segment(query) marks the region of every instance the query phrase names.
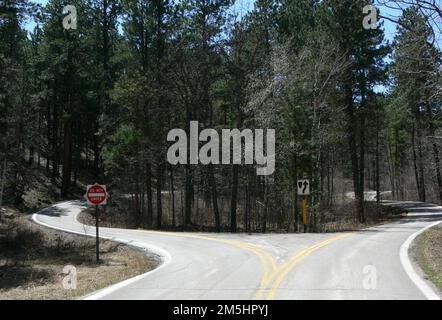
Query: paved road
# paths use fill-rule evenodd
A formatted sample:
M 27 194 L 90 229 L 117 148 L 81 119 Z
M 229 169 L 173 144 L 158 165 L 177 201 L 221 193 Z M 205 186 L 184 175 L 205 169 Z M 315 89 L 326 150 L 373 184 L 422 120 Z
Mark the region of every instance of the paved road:
M 353 233 L 319 234 L 283 234 L 251 235 L 170 233 L 104 228 L 100 228 L 100 236 L 131 244 L 158 254 L 163 261 L 160 267 L 152 272 L 101 291 L 88 297 L 92 299 L 186 299 L 190 300 L 211 299 L 243 300 L 250 299 L 435 299 L 439 297 L 427 282 L 422 281 L 407 262 L 407 246 L 403 244 L 414 234 L 442 219 L 442 208 L 429 204 L 406 202 L 392 202 L 388 205 L 404 207 L 411 215 L 397 222 Z M 82 225 L 75 218 L 84 207 L 80 201 L 63 202 L 33 215 L 34 221 L 50 227 L 83 234 L 95 235 L 95 228 Z

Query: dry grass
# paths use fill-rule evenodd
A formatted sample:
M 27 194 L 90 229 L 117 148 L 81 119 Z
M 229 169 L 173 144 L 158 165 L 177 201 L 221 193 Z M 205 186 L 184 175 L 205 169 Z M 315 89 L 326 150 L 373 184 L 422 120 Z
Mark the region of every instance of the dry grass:
M 429 230 L 424 233 L 417 239 L 415 249 L 415 255 L 418 262 L 420 266 L 427 276 L 429 280 L 433 282 L 439 289 L 442 293 L 442 224 L 439 225 Z
M 324 209 L 321 214 L 311 215 L 309 225 L 309 232 L 333 233 L 338 232 L 357 231 L 376 226 L 396 221 L 402 217 L 405 212 L 401 209 L 390 206 L 379 205 L 375 202 L 365 202 L 365 222 L 363 223 L 357 221 L 355 214 L 356 210 L 355 205 L 355 201 L 351 199 L 342 204 L 335 204 L 333 210 L 328 210 Z M 144 228 L 149 228 L 142 224 L 138 226 L 132 221 L 128 215 L 129 210 L 123 210 L 115 205 L 115 207 L 106 207 L 106 214 L 103 214 L 100 219 L 100 226 L 112 228 L 127 228 L 131 229 Z M 214 228 L 197 225 L 189 227 L 178 226 L 174 228 L 166 225 L 161 230 L 174 231 L 203 232 L 215 232 Z M 88 225 L 94 225 L 95 221 L 93 207 L 81 212 L 77 219 L 82 223 Z M 272 224 L 269 220 L 266 231 L 275 233 L 284 232 L 291 228 L 286 223 L 279 225 Z M 240 232 L 245 232 L 242 217 L 238 217 L 238 227 Z M 225 225 L 221 227 L 223 232 L 229 232 L 229 227 Z M 301 220 L 297 229 L 302 232 L 303 228 Z
M 404 213 L 403 210 L 389 206 L 379 205 L 379 206 L 374 202 L 366 202 L 364 214 L 366 219 L 364 223 L 361 223 L 356 220 L 354 215 L 355 209 L 355 205 L 353 201 L 335 208 L 334 212 L 326 212 L 320 217 L 318 217 L 317 232 L 334 232 L 357 231 L 395 221 L 401 218 Z
M 74 290 L 67 290 L 63 288 L 63 279 L 66 275 L 62 273 L 64 266 L 70 264 L 69 259 L 62 258 L 58 259 L 39 259 L 32 261 L 32 265 L 16 267 L 10 267 L 2 274 L 2 278 L 6 277 L 9 279 L 2 279 L 8 287 L 0 289 L 0 300 L 16 299 L 25 300 L 32 300 L 36 299 L 43 300 L 51 299 L 61 300 L 78 298 L 95 291 L 113 284 L 119 282 L 150 270 L 155 266 L 155 262 L 148 259 L 130 249 L 124 247 L 120 247 L 116 250 L 110 251 L 102 255 L 103 263 L 98 265 L 93 263 L 84 263 L 75 265 L 77 273 L 77 288 Z
M 0 222 L 0 274 L 0 300 L 15 299 L 75 299 L 105 287 L 151 270 L 157 266 L 159 260 L 154 256 L 147 256 L 143 253 L 129 247 L 109 241 L 100 241 L 101 262 L 97 264 L 94 260 L 95 248 L 95 240 L 92 238 L 68 234 L 52 230 L 42 228 L 21 217 L 17 217 L 13 220 Z M 77 288 L 73 290 L 67 290 L 63 288 L 63 280 L 66 276 L 63 272 L 63 268 L 67 265 L 75 266 L 77 273 Z

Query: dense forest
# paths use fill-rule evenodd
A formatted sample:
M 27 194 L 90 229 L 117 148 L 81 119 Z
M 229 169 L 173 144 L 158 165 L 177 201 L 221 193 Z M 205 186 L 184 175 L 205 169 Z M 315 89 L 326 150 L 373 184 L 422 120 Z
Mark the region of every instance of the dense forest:
M 379 202 L 384 194 L 391 198 L 442 203 L 441 124 L 442 94 L 442 54 L 440 48 L 442 30 L 442 6 L 439 0 L 411 0 L 379 1 L 375 3 L 400 12 L 396 15 L 385 15 L 377 27 L 364 29 L 365 7 L 374 3 L 370 0 L 250 0 L 252 10 L 243 10 L 231 0 L 50 0 L 43 6 L 24 0 L 0 0 L 0 204 L 19 204 L 26 189 L 29 167 L 43 171 L 60 190 L 60 199 L 75 198 L 76 189 L 94 181 L 107 184 L 111 197 L 107 214 L 122 214 L 133 226 L 160 229 L 182 229 L 203 228 L 214 231 L 300 231 L 299 202 L 296 190 L 297 179 L 311 179 L 312 191 L 309 201 L 311 231 L 319 231 L 341 217 L 364 223 L 372 212 L 365 198 L 365 191 L 375 191 Z M 168 132 L 177 127 L 189 132 L 190 121 L 198 121 L 200 129 L 274 129 L 276 133 L 276 170 L 272 176 L 258 176 L 255 165 L 236 164 L 172 165 L 167 161 Z M 65 28 L 66 4 L 76 7 L 76 28 Z M 383 21 L 394 22 L 397 28 L 393 41 L 387 41 Z M 30 33 L 25 27 L 30 20 L 37 24 Z

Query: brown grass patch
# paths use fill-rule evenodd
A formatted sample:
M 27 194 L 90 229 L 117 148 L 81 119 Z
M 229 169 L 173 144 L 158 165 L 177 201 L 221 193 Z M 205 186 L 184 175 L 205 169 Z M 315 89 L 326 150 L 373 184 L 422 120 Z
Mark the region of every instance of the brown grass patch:
M 101 263 L 95 263 L 95 239 L 90 237 L 68 234 L 35 225 L 23 217 L 16 217 L 12 219 L 0 221 L 0 300 L 15 299 L 75 299 L 105 287 L 151 270 L 158 265 L 158 258 L 154 256 L 148 256 L 144 253 L 135 249 L 110 241 L 100 240 Z M 67 290 L 63 288 L 63 280 L 66 276 L 63 272 L 63 268 L 67 265 L 73 265 L 77 272 L 77 288 L 73 290 Z
M 417 238 L 415 249 L 415 255 L 418 263 L 430 281 L 434 283 L 439 289 L 442 293 L 442 224 L 439 225 L 425 232 Z

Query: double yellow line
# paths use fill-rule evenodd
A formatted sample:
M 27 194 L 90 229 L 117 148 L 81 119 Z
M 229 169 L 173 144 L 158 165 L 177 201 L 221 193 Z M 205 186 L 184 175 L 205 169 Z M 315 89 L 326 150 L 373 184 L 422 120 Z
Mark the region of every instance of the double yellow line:
M 269 300 L 273 300 L 278 289 L 287 276 L 297 264 L 316 251 L 339 240 L 343 239 L 351 235 L 350 233 L 341 234 L 306 248 L 291 258 L 284 264 L 278 267 L 276 262 L 272 255 L 261 248 L 248 243 L 231 240 L 194 235 L 184 234 L 179 234 L 167 232 L 157 232 L 141 231 L 141 232 L 174 237 L 179 237 L 203 240 L 212 241 L 231 245 L 254 253 L 260 260 L 263 270 L 263 275 L 260 286 L 255 296 L 255 299 L 260 300 L 266 299 Z
M 287 262 L 281 266 L 275 269 L 271 275 L 267 279 L 267 280 L 263 286 L 261 286 L 256 295 L 255 298 L 259 300 L 264 299 L 270 300 L 274 299 L 276 292 L 289 273 L 291 272 L 296 265 L 307 257 L 314 252 L 328 245 L 346 237 L 350 236 L 350 234 L 341 234 L 311 246 L 305 249 L 298 253 L 294 256 Z
M 187 238 L 194 239 L 203 240 L 221 243 L 226 244 L 237 247 L 244 250 L 249 251 L 255 254 L 260 260 L 264 272 L 260 287 L 266 286 L 268 280 L 273 272 L 277 269 L 277 265 L 272 255 L 267 252 L 261 248 L 255 246 L 251 244 L 238 241 L 230 240 L 226 239 L 195 235 L 174 233 L 168 232 L 146 231 L 141 231 L 141 232 L 153 234 L 166 236 Z

